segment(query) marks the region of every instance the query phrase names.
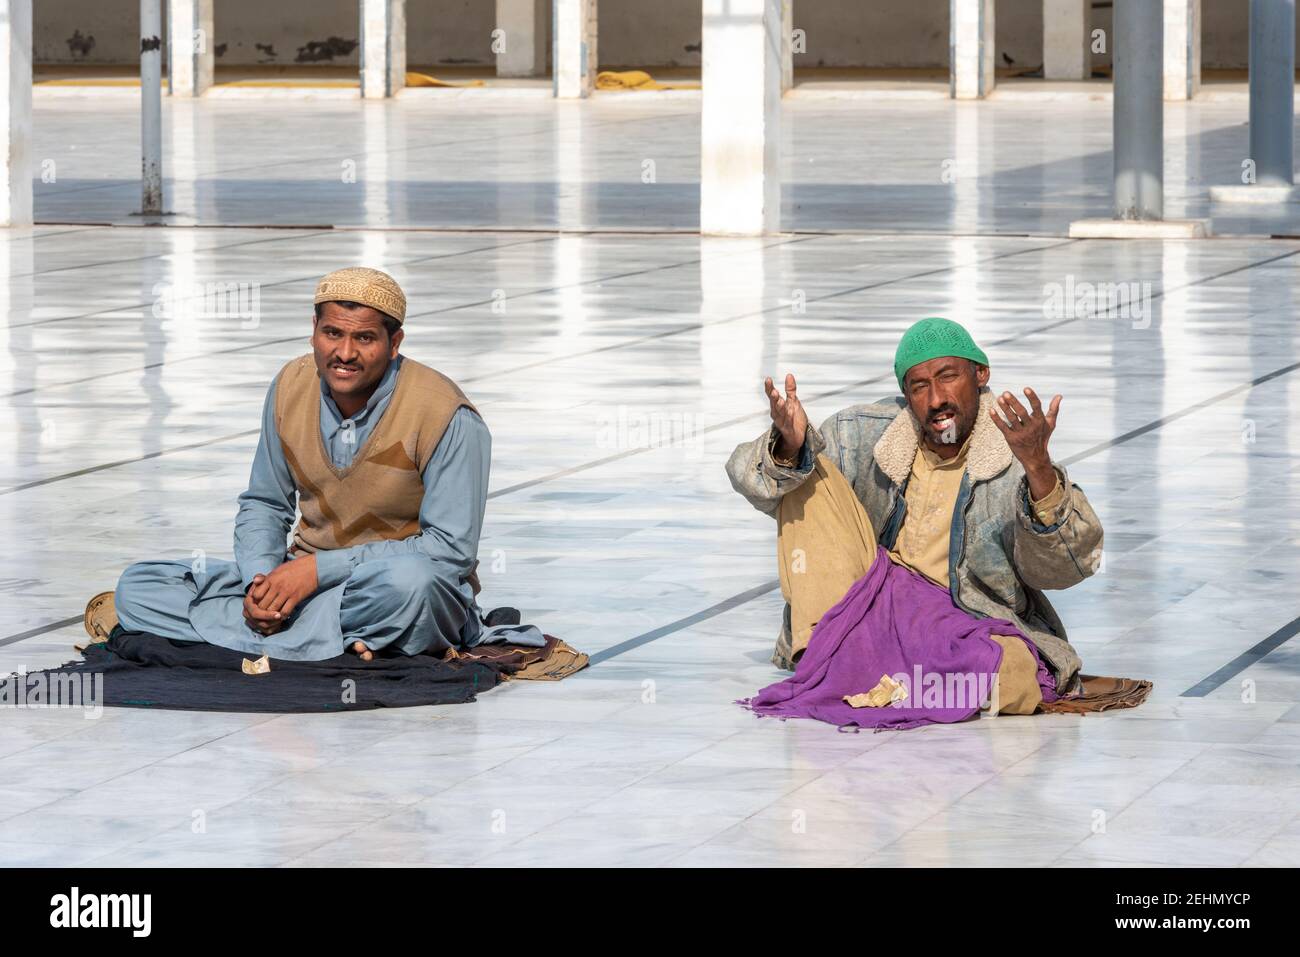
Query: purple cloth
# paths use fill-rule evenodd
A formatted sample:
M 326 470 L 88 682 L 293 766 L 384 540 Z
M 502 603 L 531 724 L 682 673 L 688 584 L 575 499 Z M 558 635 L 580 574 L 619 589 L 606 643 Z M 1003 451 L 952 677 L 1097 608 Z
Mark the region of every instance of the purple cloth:
M 1015 625 L 1003 619 L 976 619 L 955 606 L 948 591 L 890 559 L 882 546 L 869 570 L 817 624 L 793 677 L 766 687 L 754 697 L 738 702 L 759 715 L 811 718 L 842 726 L 904 729 L 932 723 L 954 723 L 975 715 L 989 694 L 1004 652 L 990 634 L 1021 637 L 1034 655 L 1044 701 L 1055 700 L 1054 682 L 1035 648 Z M 905 701 L 877 708 L 852 708 L 842 697 L 870 691 L 884 674 L 903 684 L 909 694 Z

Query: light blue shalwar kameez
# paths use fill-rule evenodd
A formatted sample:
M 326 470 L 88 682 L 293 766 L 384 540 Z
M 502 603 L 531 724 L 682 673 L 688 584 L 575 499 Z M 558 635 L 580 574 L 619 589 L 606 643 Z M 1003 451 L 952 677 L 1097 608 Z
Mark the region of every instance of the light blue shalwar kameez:
M 491 436 L 481 417 L 465 407 L 456 412 L 422 474 L 424 492 L 419 513 L 420 533 L 404 540 L 387 540 L 316 553 L 318 591 L 296 609 L 287 626 L 267 638 L 247 627 L 242 610 L 245 591 L 256 575 L 269 573 L 286 560 L 287 538 L 296 517 L 296 487 L 277 433 L 274 381 L 265 398 L 260 439 L 246 492 L 240 495 L 234 535 L 235 561 L 147 561 L 129 566 L 120 578 L 114 598 L 121 627 L 183 641 L 202 641 L 247 653 L 289 660 L 323 660 L 340 655 L 358 640 L 374 651 L 389 649 L 410 655 L 499 640 L 540 647 L 545 639 L 534 626 L 486 628 L 467 579 L 475 562 L 485 509 L 491 456 Z M 335 467 L 346 468 L 383 415 L 394 391 L 401 359 L 393 361 L 365 407 L 350 419 L 343 417 L 322 380 L 320 410 L 322 439 Z

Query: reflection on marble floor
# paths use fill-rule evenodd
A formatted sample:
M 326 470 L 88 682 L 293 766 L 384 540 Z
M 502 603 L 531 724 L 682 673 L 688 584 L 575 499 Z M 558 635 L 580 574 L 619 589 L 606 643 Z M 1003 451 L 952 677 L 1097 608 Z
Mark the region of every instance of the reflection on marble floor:
M 164 138 L 168 224 L 408 226 L 451 228 L 696 230 L 698 225 L 700 99 L 632 94 L 583 101 L 409 98 L 369 102 L 164 99 Z M 1111 107 L 1103 102 L 814 101 L 786 99 L 781 119 L 782 228 L 801 232 L 876 231 L 1066 235 L 1072 220 L 1111 214 Z M 139 224 L 139 141 L 121 132 L 139 125 L 138 101 L 126 98 L 39 99 L 34 109 L 34 152 L 43 175 L 36 185 L 37 222 Z M 1247 148 L 1247 103 L 1172 103 L 1165 104 L 1165 215 L 1169 218 L 1210 218 L 1215 234 L 1300 236 L 1300 204 L 1212 204 L 1210 186 L 1239 184 Z
M 843 734 L 824 724 L 757 720 L 730 703 L 778 677 L 767 661 L 780 604 L 773 590 L 603 659 L 562 684 L 504 686 L 465 706 L 344 715 L 268 716 L 111 711 L 94 721 L 72 712 L 0 712 L 0 864 L 743 864 L 1268 865 L 1300 863 L 1300 659 L 1293 639 L 1194 698 L 1182 694 L 1296 619 L 1300 498 L 1296 302 L 1300 300 L 1300 242 L 1106 243 L 1054 239 L 808 236 L 724 241 L 685 236 L 45 227 L 0 234 L 5 459 L 0 460 L 0 670 L 35 669 L 68 660 L 83 602 L 136 557 L 229 555 L 235 497 L 246 481 L 264 387 L 283 361 L 305 350 L 312 285 L 325 270 L 357 260 L 392 270 L 411 303 L 405 351 L 452 374 L 474 398 L 494 432 L 493 494 L 481 553 L 490 603 L 509 604 L 593 654 L 715 607 L 774 578 L 773 525 L 732 494 L 721 466 L 732 445 L 763 430 L 762 375 L 794 370 L 814 418 L 890 393 L 892 345 L 913 318 L 944 313 L 967 323 L 992 357 L 995 385 L 1065 394 L 1054 447 L 1107 523 L 1105 569 L 1057 601 L 1088 671 L 1152 678 L 1152 700 L 1132 713 L 997 719 L 899 733 Z M 1045 310 L 1045 287 L 1066 283 L 1149 282 L 1143 313 L 1119 320 Z M 159 291 L 217 282 L 257 284 L 258 317 L 155 316 Z M 644 448 L 648 422 L 669 423 L 683 442 Z

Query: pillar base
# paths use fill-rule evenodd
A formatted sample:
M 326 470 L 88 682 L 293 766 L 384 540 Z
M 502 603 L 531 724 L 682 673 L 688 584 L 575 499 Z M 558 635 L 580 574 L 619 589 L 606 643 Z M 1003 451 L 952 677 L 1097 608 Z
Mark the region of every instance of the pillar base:
M 1070 223 L 1068 236 L 1075 239 L 1190 239 L 1207 238 L 1212 235 L 1209 220 L 1142 220 L 1086 219 Z
M 1213 186 L 1210 190 L 1210 198 L 1212 202 L 1252 204 L 1271 204 L 1300 202 L 1300 187 L 1291 186 L 1241 185 Z

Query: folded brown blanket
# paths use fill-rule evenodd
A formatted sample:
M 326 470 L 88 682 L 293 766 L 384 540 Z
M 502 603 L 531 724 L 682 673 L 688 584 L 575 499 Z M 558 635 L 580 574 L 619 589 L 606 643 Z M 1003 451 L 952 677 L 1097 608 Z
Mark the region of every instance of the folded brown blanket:
M 441 660 L 480 661 L 491 664 L 501 669 L 502 678 L 508 680 L 560 680 L 586 667 L 589 656 L 574 649 L 562 640 L 545 634 L 545 646 L 540 648 L 503 644 L 480 645 L 467 649 L 448 649 Z
M 1046 713 L 1078 713 L 1099 712 L 1119 708 L 1132 708 L 1144 703 L 1154 686 L 1149 680 L 1100 676 L 1080 675 L 1082 690 L 1075 696 L 1058 698 L 1055 702 L 1040 704 L 1038 711 Z

